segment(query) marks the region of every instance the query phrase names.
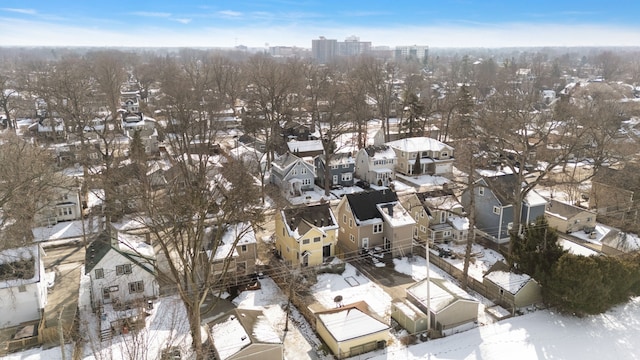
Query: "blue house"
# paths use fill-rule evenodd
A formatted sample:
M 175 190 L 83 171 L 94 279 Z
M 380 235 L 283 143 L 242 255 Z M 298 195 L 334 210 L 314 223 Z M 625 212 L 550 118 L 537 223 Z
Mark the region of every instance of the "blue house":
M 327 167 L 325 155 L 320 155 L 314 158 L 317 175 L 317 182 L 320 187 L 324 188 L 325 184 L 325 172 L 330 171 L 329 181 L 332 188 L 339 186 L 346 187 L 353 186 L 354 184 L 355 160 L 350 153 L 336 153 L 331 156 L 329 163 Z
M 275 159 L 272 163 L 270 181 L 281 189 L 283 193 L 289 196 L 301 196 L 304 191 L 313 190 L 316 171 L 314 165 L 306 162 L 302 159 L 291 153 L 287 153 Z
M 521 185 L 514 174 L 508 174 L 489 177 L 485 177 L 476 181 L 474 188 L 476 227 L 479 232 L 497 243 L 501 244 L 509 242 L 509 233 L 514 223 L 514 204 L 516 191 L 521 191 Z M 532 189 L 527 194 L 522 204 L 520 224 L 528 224 L 534 222 L 537 217 L 544 216 L 547 201 Z M 468 209 L 470 205 L 470 196 L 468 188 L 462 195 L 462 205 Z

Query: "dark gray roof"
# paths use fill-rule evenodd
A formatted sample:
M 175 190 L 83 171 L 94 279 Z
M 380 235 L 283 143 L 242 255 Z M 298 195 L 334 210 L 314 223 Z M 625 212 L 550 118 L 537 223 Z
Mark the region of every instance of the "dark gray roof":
M 331 215 L 329 203 L 310 206 L 304 206 L 291 208 L 283 210 L 285 216 L 285 220 L 291 229 L 292 230 L 298 229 L 300 226 L 300 234 L 306 233 L 310 228 L 309 223 L 319 227 L 335 225 Z
M 515 201 L 515 193 L 519 186 L 517 178 L 514 174 L 506 174 L 497 176 L 483 178 L 487 184 L 490 191 L 495 195 L 499 202 L 503 205 L 512 205 Z
M 377 209 L 376 204 L 393 202 L 398 200 L 396 193 L 390 190 L 387 189 L 383 190 L 375 190 L 356 193 L 346 195 L 349 204 L 356 218 L 361 221 L 376 218 L 381 218 L 381 215 Z

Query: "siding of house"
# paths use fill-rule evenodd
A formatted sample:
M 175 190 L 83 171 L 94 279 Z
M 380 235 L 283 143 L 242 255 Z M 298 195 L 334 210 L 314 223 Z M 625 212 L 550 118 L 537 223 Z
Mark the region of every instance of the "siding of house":
M 282 344 L 272 344 L 252 343 L 247 347 L 238 352 L 232 356 L 226 359 L 230 360 L 279 360 L 283 359 L 283 348 Z
M 19 325 L 21 323 L 40 319 L 45 306 L 47 302 L 47 290 L 44 271 L 44 266 L 41 261 L 35 270 L 39 272 L 35 277 L 39 280 L 32 282 L 24 281 L 18 286 L 5 286 L 0 281 L 0 314 L 5 314 L 0 321 L 0 329 Z M 20 285 L 22 285 L 22 292 Z
M 110 250 L 93 268 L 90 274 L 92 290 L 92 300 L 94 304 L 99 305 L 104 303 L 113 302 L 115 298 L 122 303 L 126 303 L 145 298 L 157 297 L 159 293 L 158 284 L 154 275 L 145 270 L 114 250 Z M 116 270 L 117 265 L 131 264 L 131 273 L 127 274 L 117 275 Z M 138 281 L 143 281 L 143 291 L 132 293 L 129 288 L 129 284 Z M 109 299 L 103 297 L 103 289 L 112 289 Z M 104 277 L 101 279 L 96 278 L 96 272 L 99 268 L 103 271 Z
M 383 341 L 388 342 L 390 339 L 389 331 L 385 330 L 340 342 L 336 341 L 335 339 L 321 321 L 316 322 L 316 331 L 335 356 L 339 359 L 355 356 L 369 351 L 376 350 L 378 341 Z
M 297 239 L 290 235 L 284 222 L 283 216 L 281 211 L 276 213 L 275 222 L 276 248 L 279 253 L 285 260 L 289 264 L 299 265 L 303 262 L 302 255 L 305 251 L 309 253 L 308 258 L 308 266 L 314 266 L 322 264 L 324 259 L 323 250 L 323 246 L 330 246 L 330 256 L 334 256 L 338 240 L 337 229 L 331 229 L 323 231 L 315 227 L 303 234 Z M 308 240 L 308 244 L 304 244 L 305 240 Z
M 485 278 L 483 282 L 486 289 L 486 294 L 493 302 L 513 311 L 534 304 L 542 302 L 541 288 L 535 281 L 529 280 L 515 295 L 500 286 Z
M 411 334 L 415 334 L 429 330 L 428 329 L 428 316 L 414 305 L 405 300 L 395 300 L 391 305 L 391 317 L 397 321 L 401 326 Z
M 413 235 L 415 224 L 406 225 L 397 227 L 392 227 L 387 223 L 385 223 L 384 233 L 387 238 L 391 240 L 392 252 L 393 257 L 405 256 L 412 252 Z M 384 239 L 381 244 L 375 246 L 384 246 Z
M 479 303 L 467 300 L 459 299 L 452 304 L 435 314 L 434 320 L 435 328 L 440 331 L 444 332 L 449 329 L 477 320 L 478 309 Z

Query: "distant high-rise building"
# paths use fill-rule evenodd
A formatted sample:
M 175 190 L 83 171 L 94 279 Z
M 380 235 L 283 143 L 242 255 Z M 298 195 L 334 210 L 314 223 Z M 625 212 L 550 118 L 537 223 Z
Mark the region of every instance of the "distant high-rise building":
M 338 44 L 337 40 L 333 39 L 327 39 L 322 36 L 318 39 L 312 39 L 312 55 L 315 60 L 320 63 L 326 63 L 332 60 L 336 57 L 338 50 Z
M 351 36 L 346 38 L 344 42 L 338 42 L 338 54 L 341 56 L 355 56 L 371 52 L 371 42 L 361 42 L 359 38 L 355 36 Z
M 395 60 L 403 60 L 414 59 L 424 63 L 426 63 L 428 56 L 429 46 L 420 46 L 414 45 L 412 46 L 396 46 L 395 51 Z

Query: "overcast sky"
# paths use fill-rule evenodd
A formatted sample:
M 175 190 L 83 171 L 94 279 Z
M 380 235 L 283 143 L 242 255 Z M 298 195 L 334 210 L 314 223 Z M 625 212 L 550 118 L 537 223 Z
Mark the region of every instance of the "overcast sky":
M 250 47 L 285 46 L 311 47 L 311 40 L 323 36 L 343 41 L 347 36 L 356 35 L 363 41 L 371 41 L 373 46 L 426 45 L 434 47 L 572 46 L 640 46 L 640 2 L 621 0 L 606 1 L 582 0 L 511 0 L 507 1 L 485 0 L 429 0 L 363 1 L 303 0 L 205 1 L 201 0 L 159 1 L 2 0 L 0 4 L 0 46 L 116 46 L 227 47 L 245 45 Z

